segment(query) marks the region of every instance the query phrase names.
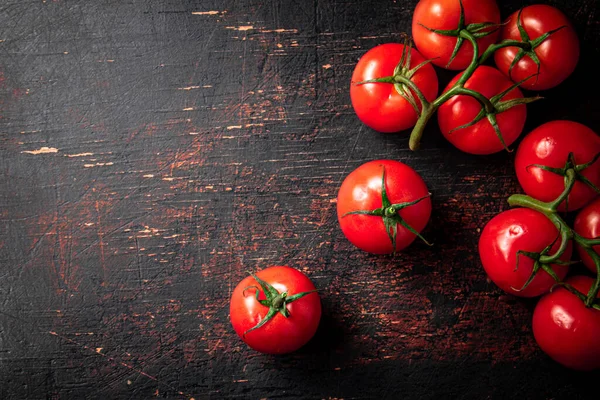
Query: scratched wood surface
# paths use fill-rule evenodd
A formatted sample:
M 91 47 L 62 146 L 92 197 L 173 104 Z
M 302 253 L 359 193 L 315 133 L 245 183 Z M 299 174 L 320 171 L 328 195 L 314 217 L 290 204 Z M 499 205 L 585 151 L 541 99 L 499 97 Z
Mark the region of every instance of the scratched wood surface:
M 445 142 L 432 120 L 419 152 L 407 151 L 407 134 L 380 135 L 361 125 L 351 109 L 348 91 L 351 72 L 360 55 L 377 44 L 397 40 L 408 30 L 416 1 L 339 1 L 34 0 L 1 0 L 0 15 L 0 399 L 89 399 L 354 398 L 471 398 L 583 399 L 600 375 L 569 372 L 548 359 L 535 344 L 529 324 L 534 303 L 505 296 L 487 280 L 475 252 L 480 228 L 496 213 L 507 208 L 505 197 L 519 190 L 512 167 L 513 153 L 480 158 L 460 153 Z M 433 194 L 434 212 L 425 235 L 436 243 L 433 248 L 417 243 L 397 257 L 367 255 L 353 248 L 342 235 L 335 216 L 335 197 L 342 178 L 365 161 L 382 158 L 398 159 L 412 166 L 423 176 Z M 306 347 L 292 355 L 276 357 L 254 353 L 239 340 L 228 323 L 228 298 L 247 270 L 278 264 L 286 264 L 305 271 L 320 290 L 324 313 L 318 334 Z M 553 1 L 574 21 L 582 42 L 582 58 L 574 76 L 559 88 L 544 93 L 546 99 L 529 106 L 528 130 L 551 118 L 570 118 L 600 131 L 597 67 L 594 61 L 600 54 L 600 5 L 594 1 Z M 503 18 L 525 2 L 500 1 Z M 453 74 L 438 72 L 445 83 Z

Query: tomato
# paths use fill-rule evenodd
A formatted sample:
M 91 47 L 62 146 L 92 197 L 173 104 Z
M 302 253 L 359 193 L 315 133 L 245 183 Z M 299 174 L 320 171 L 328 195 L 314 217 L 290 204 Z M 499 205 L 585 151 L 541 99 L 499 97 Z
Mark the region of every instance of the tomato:
M 342 231 L 348 240 L 360 249 L 375 254 L 386 254 L 402 250 L 412 243 L 416 237 L 415 233 L 422 232 L 431 215 L 431 203 L 427 186 L 417 172 L 405 164 L 391 160 L 376 160 L 365 163 L 353 171 L 344 180 L 337 195 L 337 216 Z
M 403 44 L 389 43 L 374 47 L 361 57 L 354 69 L 350 91 L 351 100 L 354 110 L 361 121 L 376 131 L 388 133 L 402 131 L 410 128 L 415 125 L 418 116 L 413 106 L 398 91 L 398 86 L 390 83 L 369 83 L 357 85 L 356 83 L 373 79 L 393 76 L 396 68 L 402 58 L 403 52 L 407 53 Z M 428 101 L 432 101 L 436 98 L 438 91 L 438 80 L 434 69 L 430 63 L 420 67 L 410 78 L 421 91 Z M 410 49 L 410 64 L 405 64 L 411 69 L 416 67 L 426 59 L 414 49 Z M 411 92 L 411 94 L 419 110 L 421 105 L 415 93 Z
M 556 240 L 559 233 L 554 224 L 544 215 L 536 211 L 526 208 L 516 208 L 499 213 L 487 223 L 480 237 L 479 244 L 479 253 L 484 269 L 491 280 L 499 287 L 506 292 L 521 297 L 536 297 L 549 291 L 556 282 L 548 273 L 540 269 L 528 286 L 524 290 L 519 291 L 527 281 L 533 271 L 534 265 L 533 259 L 522 254 L 519 255 L 517 269 L 517 251 L 525 251 L 535 253 L 539 253 L 555 241 L 550 250 L 549 254 L 555 254 L 560 245 L 560 239 Z M 568 266 L 552 265 L 552 268 L 561 279 L 565 277 L 568 271 Z M 569 243 L 567 249 L 559 259 L 565 261 L 570 261 L 573 246 Z
M 456 70 L 465 69 L 471 62 L 473 55 L 472 44 L 465 39 L 451 64 L 447 67 L 457 43 L 457 37 L 445 36 L 428 29 L 445 30 L 454 30 L 458 28 L 461 13 L 459 0 L 421 0 L 417 5 L 413 14 L 412 27 L 412 33 L 417 48 L 426 59 L 433 59 L 433 63 L 441 67 Z M 461 0 L 464 8 L 465 25 L 489 22 L 496 24 L 500 24 L 500 13 L 495 0 Z M 500 32 L 496 31 L 476 40 L 481 54 L 496 41 Z
M 583 301 L 563 287 L 559 287 L 540 299 L 534 310 L 532 326 L 535 339 L 542 350 L 557 362 L 572 369 L 581 370 L 592 370 L 600 368 L 600 311 L 592 308 L 585 307 Z M 566 281 L 586 296 L 594 281 L 592 278 L 585 276 L 573 276 Z
M 532 50 L 539 61 L 539 75 L 525 81 L 521 87 L 532 90 L 542 90 L 551 88 L 556 86 L 566 79 L 574 70 L 579 58 L 579 43 L 577 35 L 571 23 L 563 13 L 554 7 L 547 5 L 538 4 L 524 7 L 521 12 L 520 22 L 530 40 L 536 48 Z M 500 71 L 507 76 L 518 82 L 538 73 L 538 66 L 527 51 L 523 51 L 516 47 L 506 47 L 494 52 L 495 62 Z M 524 41 L 517 25 L 519 10 L 507 19 L 501 33 L 501 39 Z M 510 66 L 519 53 L 524 54 L 510 71 Z M 553 33 L 545 38 L 541 37 L 549 32 Z M 561 27 L 561 30 L 553 31 Z
M 517 151 L 515 162 L 515 167 L 518 180 L 526 194 L 539 200 L 546 202 L 554 201 L 564 190 L 564 177 L 556 173 L 539 168 L 535 164 L 556 168 L 563 168 L 568 161 L 569 153 L 573 153 L 576 164 L 584 164 L 592 161 L 594 157 L 600 152 L 600 137 L 593 131 L 584 125 L 570 121 L 559 120 L 546 123 L 536 128 L 523 139 Z M 589 186 L 578 180 L 567 198 L 569 211 L 574 211 L 584 206 L 596 197 L 596 192 Z M 580 173 L 598 188 L 600 184 L 600 162 L 596 162 L 584 170 Z M 559 206 L 559 211 L 565 211 L 568 206 L 563 203 Z
M 596 199 L 584 208 L 578 213 L 573 226 L 574 231 L 581 236 L 588 239 L 592 239 L 600 237 L 600 199 Z M 592 258 L 585 250 L 584 248 L 577 244 L 577 248 L 582 261 L 587 268 L 594 273 L 597 273 L 597 268 Z M 600 254 L 600 245 L 593 246 L 593 248 L 596 253 Z
M 473 125 L 464 128 L 456 129 L 470 123 L 482 111 L 482 106 L 475 98 L 465 95 L 457 95 L 441 105 L 438 110 L 438 123 L 441 131 L 445 138 L 462 151 L 473 154 L 486 155 L 501 151 L 504 147 L 489 119 L 484 117 Z M 489 99 L 509 89 L 514 84 L 497 70 L 487 66 L 479 66 L 466 82 L 464 87 L 479 92 Z M 527 112 L 525 104 L 520 104 L 494 115 L 506 146 L 510 146 L 520 135 L 524 126 Z M 522 92 L 517 88 L 515 88 L 499 99 L 500 103 L 504 101 L 523 98 Z M 445 92 L 449 90 L 459 79 L 462 73 L 454 78 L 446 87 Z
M 280 354 L 292 352 L 298 349 L 308 342 L 314 335 L 318 327 L 321 315 L 321 305 L 319 297 L 312 282 L 301 271 L 285 266 L 274 266 L 262 270 L 253 275 L 243 279 L 233 291 L 230 302 L 230 319 L 234 329 L 241 339 L 252 348 L 260 352 L 272 354 Z

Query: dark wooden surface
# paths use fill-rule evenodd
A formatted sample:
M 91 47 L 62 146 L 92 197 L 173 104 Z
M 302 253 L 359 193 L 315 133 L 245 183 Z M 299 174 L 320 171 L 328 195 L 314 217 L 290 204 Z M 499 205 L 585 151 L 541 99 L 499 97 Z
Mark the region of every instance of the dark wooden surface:
M 351 109 L 348 91 L 350 75 L 357 59 L 374 45 L 399 39 L 409 28 L 415 1 L 340 1 L 1 0 L 0 15 L 0 399 L 172 399 L 453 398 L 578 399 L 596 385 L 600 374 L 569 372 L 548 359 L 536 346 L 529 324 L 534 303 L 505 296 L 486 279 L 475 250 L 480 229 L 492 215 L 507 208 L 505 197 L 519 190 L 512 166 L 513 153 L 476 158 L 456 151 L 439 134 L 435 120 L 428 126 L 421 152 L 407 151 L 407 134 L 382 135 L 362 126 Z M 436 244 L 432 249 L 418 242 L 397 257 L 367 255 L 353 248 L 342 235 L 335 216 L 335 196 L 342 179 L 362 162 L 380 158 L 400 159 L 420 172 L 433 194 L 434 213 L 425 233 Z M 324 313 L 316 338 L 295 354 L 277 357 L 255 353 L 237 338 L 228 321 L 228 296 L 247 271 L 284 263 L 306 272 L 320 290 Z M 574 76 L 561 87 L 544 93 L 547 99 L 529 106 L 528 130 L 552 118 L 570 118 L 600 131 L 597 66 L 600 49 L 600 5 L 595 1 L 553 1 L 574 21 L 582 42 L 582 58 Z M 527 1 L 500 1 L 503 18 Z M 439 72 L 444 84 L 453 75 Z

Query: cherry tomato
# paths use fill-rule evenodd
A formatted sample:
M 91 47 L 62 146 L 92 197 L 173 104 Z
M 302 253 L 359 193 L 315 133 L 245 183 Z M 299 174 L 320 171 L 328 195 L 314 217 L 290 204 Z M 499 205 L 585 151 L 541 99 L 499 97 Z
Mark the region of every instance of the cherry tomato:
M 430 29 L 441 30 L 454 30 L 458 28 L 461 13 L 459 0 L 421 0 L 417 5 L 413 14 L 412 27 L 412 32 L 416 46 L 426 59 L 433 59 L 433 63 L 441 67 L 456 70 L 465 69 L 471 61 L 473 56 L 473 48 L 471 43 L 465 40 L 451 64 L 447 67 L 457 43 L 457 37 L 445 36 L 431 31 Z M 464 8 L 465 25 L 490 22 L 496 24 L 500 24 L 500 13 L 495 0 L 461 0 Z M 488 35 L 478 39 L 480 54 L 496 41 L 500 32 L 496 31 Z
M 486 155 L 501 151 L 504 147 L 489 119 L 484 117 L 473 125 L 464 128 L 456 129 L 472 122 L 482 109 L 481 105 L 475 98 L 465 95 L 457 95 L 441 105 L 438 110 L 438 121 L 441 131 L 445 138 L 462 151 L 472 154 Z M 497 70 L 487 66 L 479 66 L 466 82 L 464 87 L 479 92 L 489 99 L 500 94 L 511 87 L 514 84 Z M 527 112 L 525 104 L 520 104 L 494 115 L 506 146 L 510 146 L 520 135 L 524 126 Z M 524 97 L 518 88 L 514 88 L 501 98 L 500 102 L 516 99 Z M 461 77 L 462 73 L 454 78 L 448 85 L 444 92 L 449 90 Z
M 539 212 L 526 208 L 515 208 L 498 214 L 487 223 L 480 237 L 479 244 L 479 253 L 484 269 L 491 280 L 499 287 L 506 292 L 521 297 L 536 297 L 548 292 L 556 282 L 548 273 L 540 269 L 534 278 L 524 290 L 519 291 L 527 281 L 533 271 L 534 263 L 533 259 L 522 254 L 518 255 L 518 269 L 517 265 L 517 251 L 525 251 L 535 253 L 541 252 L 556 240 L 551 249 L 549 254 L 555 254 L 560 245 L 560 240 L 556 239 L 559 234 L 558 230 L 548 218 Z M 552 268 L 561 280 L 568 273 L 568 266 L 552 265 Z M 564 261 L 571 260 L 572 246 L 570 242 L 566 250 L 560 259 Z
M 241 339 L 252 348 L 260 352 L 272 354 L 280 354 L 292 352 L 298 349 L 308 342 L 314 335 L 318 327 L 321 315 L 321 305 L 319 297 L 312 282 L 304 274 L 297 270 L 286 266 L 274 266 L 262 270 L 253 275 L 243 279 L 233 291 L 230 302 L 230 319 L 234 329 Z
M 581 236 L 588 239 L 592 239 L 600 237 L 600 199 L 596 199 L 581 210 L 578 213 L 573 226 L 574 231 Z M 597 268 L 593 260 L 583 247 L 577 244 L 577 249 L 583 263 L 588 269 L 594 273 L 597 273 Z M 596 253 L 600 254 L 600 245 L 593 246 L 593 248 Z
M 361 57 L 354 70 L 350 90 L 350 94 L 353 107 L 360 120 L 368 126 L 377 131 L 387 133 L 396 132 L 408 129 L 415 125 L 418 116 L 412 104 L 400 94 L 398 85 L 390 83 L 368 83 L 359 85 L 356 83 L 368 80 L 386 77 L 394 75 L 395 69 L 401 60 L 404 52 L 408 54 L 403 44 L 389 43 L 374 47 Z M 430 63 L 420 67 L 410 78 L 421 91 L 428 101 L 433 101 L 438 94 L 438 80 L 434 69 Z M 407 56 L 404 60 L 409 69 L 415 68 L 425 60 L 417 50 L 411 48 L 410 55 L 410 64 L 406 63 Z M 417 95 L 410 90 L 415 105 L 420 109 L 421 105 Z
M 537 46 L 533 50 L 539 61 L 539 76 L 528 79 L 520 85 L 524 88 L 534 90 L 542 90 L 551 88 L 556 86 L 566 79 L 574 70 L 579 58 L 579 43 L 576 32 L 567 17 L 560 11 L 552 6 L 539 4 L 524 7 L 521 12 L 520 22 L 530 40 Z M 506 47 L 494 52 L 495 62 L 500 71 L 507 76 L 511 77 L 513 81 L 518 82 L 538 73 L 538 66 L 528 53 L 517 47 Z M 523 41 L 517 24 L 519 12 L 518 10 L 507 19 L 501 33 L 501 40 L 509 39 Z M 519 53 L 525 54 L 510 71 L 510 66 Z M 542 36 L 549 32 L 552 32 L 545 40 Z M 538 38 L 539 45 L 535 42 Z M 557 31 L 551 31 L 561 28 Z
M 592 370 L 600 368 L 600 311 L 585 306 L 583 301 L 563 287 L 559 287 L 540 299 L 534 310 L 532 326 L 535 339 L 542 350 L 557 362 L 569 368 L 579 370 Z M 586 296 L 594 281 L 591 277 L 584 276 L 573 276 L 566 281 Z
M 417 172 L 401 162 L 390 160 L 377 160 L 363 164 L 346 177 L 339 190 L 337 200 L 337 214 L 341 230 L 349 241 L 362 250 L 377 254 L 386 254 L 404 249 L 416 239 L 415 232 L 421 232 L 426 225 L 431 215 L 431 203 L 427 186 Z
M 526 194 L 539 200 L 546 202 L 554 201 L 564 190 L 564 177 L 556 173 L 539 168 L 535 164 L 556 168 L 564 168 L 569 158 L 569 153 L 573 153 L 576 164 L 584 164 L 590 162 L 600 151 L 600 137 L 593 131 L 584 125 L 570 121 L 557 120 L 546 123 L 533 130 L 523 139 L 517 151 L 515 162 L 516 173 L 520 184 Z M 569 212 L 574 211 L 584 206 L 596 197 L 596 192 L 589 186 L 578 180 L 567 198 Z M 584 170 L 580 173 L 597 187 L 600 185 L 600 162 L 596 162 Z M 563 203 L 559 206 L 559 211 L 565 211 L 568 207 Z

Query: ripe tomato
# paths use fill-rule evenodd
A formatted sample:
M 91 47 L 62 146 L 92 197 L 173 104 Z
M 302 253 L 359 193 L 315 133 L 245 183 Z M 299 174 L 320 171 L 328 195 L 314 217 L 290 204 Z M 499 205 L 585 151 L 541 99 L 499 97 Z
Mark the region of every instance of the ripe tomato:
M 591 370 L 600 368 L 600 311 L 585 306 L 583 301 L 563 287 L 559 287 L 540 299 L 534 310 L 532 326 L 535 339 L 542 350 L 557 362 L 567 367 L 578 370 Z M 584 276 L 573 276 L 566 281 L 583 294 L 587 294 L 594 281 L 591 277 Z
M 363 123 L 379 132 L 391 133 L 408 129 L 415 125 L 418 116 L 413 106 L 397 91 L 402 89 L 393 83 L 369 83 L 357 85 L 356 83 L 368 80 L 392 76 L 405 51 L 405 45 L 392 43 L 375 46 L 360 58 L 353 72 L 350 90 L 351 101 L 356 114 Z M 429 63 L 420 67 L 410 78 L 417 86 L 428 101 L 433 101 L 438 94 L 438 81 L 434 68 Z M 410 50 L 410 64 L 406 63 L 409 69 L 415 68 L 426 59 L 414 49 Z M 415 93 L 411 93 L 419 110 L 422 106 Z
M 454 30 L 458 28 L 461 13 L 459 0 L 421 0 L 417 5 L 413 14 L 412 27 L 412 33 L 417 48 L 425 58 L 434 60 L 432 62 L 441 67 L 456 70 L 465 69 L 471 61 L 473 56 L 473 49 L 471 43 L 465 40 L 462 44 L 452 63 L 447 67 L 457 43 L 457 37 L 445 36 L 431 31 L 430 29 L 443 30 Z M 496 24 L 500 24 L 500 13 L 495 0 L 461 0 L 464 8 L 465 25 L 490 22 Z M 497 40 L 499 33 L 497 31 L 476 40 L 480 50 L 480 54 Z
M 402 250 L 412 243 L 416 237 L 415 232 L 421 232 L 426 225 L 431 215 L 431 202 L 426 185 L 416 171 L 401 162 L 390 160 L 375 160 L 363 164 L 346 177 L 339 190 L 337 200 L 337 216 L 342 231 L 348 240 L 362 250 L 377 254 L 386 254 Z
M 525 81 L 521 86 L 531 90 L 542 90 L 551 88 L 556 86 L 566 79 L 574 70 L 579 58 L 579 42 L 575 30 L 566 16 L 560 11 L 552 6 L 539 4 L 524 7 L 521 12 L 520 22 L 530 40 L 537 46 L 532 50 L 539 61 L 539 75 Z M 495 62 L 500 71 L 507 76 L 511 77 L 513 81 L 518 82 L 538 73 L 538 66 L 528 53 L 522 51 L 517 47 L 504 47 L 494 53 Z M 519 12 L 518 10 L 507 19 L 501 33 L 501 40 L 509 39 L 523 41 L 517 24 Z M 511 65 L 517 56 L 521 57 L 509 73 Z M 565 27 L 552 33 L 544 39 L 543 35 L 561 27 Z M 537 38 L 540 44 L 536 43 Z
M 471 96 L 463 95 L 457 95 L 441 105 L 438 110 L 438 123 L 443 136 L 460 150 L 472 154 L 485 155 L 495 153 L 505 149 L 490 121 L 485 117 L 473 125 L 464 128 L 456 129 L 473 121 L 482 109 L 481 104 Z M 487 66 L 479 66 L 466 82 L 464 87 L 479 92 L 489 99 L 504 92 L 514 84 L 497 70 Z M 524 126 L 527 112 L 525 104 L 520 104 L 494 115 L 506 146 L 510 146 L 520 135 Z M 500 102 L 524 97 L 518 88 L 514 88 L 500 99 Z M 462 72 L 450 82 L 444 91 L 448 91 L 458 80 L 462 74 Z
M 292 352 L 300 348 L 312 338 L 318 327 L 321 314 L 321 305 L 319 297 L 312 282 L 304 274 L 297 270 L 286 266 L 273 266 L 260 271 L 254 275 L 248 277 L 241 281 L 233 291 L 230 302 L 230 319 L 234 329 L 241 339 L 254 349 L 260 352 L 272 354 L 280 354 Z
M 592 239 L 600 237 L 600 199 L 596 199 L 585 207 L 578 213 L 573 226 L 575 232 L 581 236 L 588 239 Z M 577 244 L 577 248 L 582 261 L 587 268 L 594 273 L 597 273 L 597 268 L 593 260 L 583 247 Z M 600 254 L 600 245 L 598 245 L 593 247 L 596 253 Z
M 515 161 L 515 167 L 518 180 L 526 194 L 539 200 L 546 202 L 554 201 L 564 190 L 564 178 L 559 174 L 539 168 L 535 164 L 556 168 L 563 168 L 568 160 L 569 153 L 573 153 L 576 164 L 584 164 L 590 162 L 600 151 L 600 138 L 594 131 L 583 125 L 575 122 L 558 120 L 546 123 L 536 128 L 525 137 L 518 148 Z M 580 181 L 577 181 L 567 199 L 569 211 L 577 210 L 585 205 L 595 198 L 597 194 L 592 188 Z M 582 171 L 581 175 L 586 178 L 597 187 L 600 185 L 600 162 L 596 162 L 589 167 Z M 564 203 L 559 206 L 560 211 L 566 211 L 566 207 Z
M 479 244 L 479 254 L 484 268 L 488 276 L 495 284 L 506 292 L 521 297 L 536 297 L 549 291 L 556 282 L 548 273 L 540 269 L 534 278 L 524 290 L 519 291 L 527 281 L 533 271 L 534 265 L 533 259 L 522 254 L 519 255 L 517 269 L 517 251 L 525 251 L 535 253 L 540 253 L 548 246 L 553 243 L 559 234 L 558 230 L 548 218 L 539 212 L 526 208 L 515 208 L 498 214 L 487 223 L 480 237 Z M 565 277 L 568 271 L 568 266 L 552 265 L 552 268 L 561 279 Z M 570 242 L 560 259 L 564 261 L 570 261 L 572 250 L 572 246 Z M 560 246 L 560 238 L 552 245 L 549 255 L 554 254 Z

